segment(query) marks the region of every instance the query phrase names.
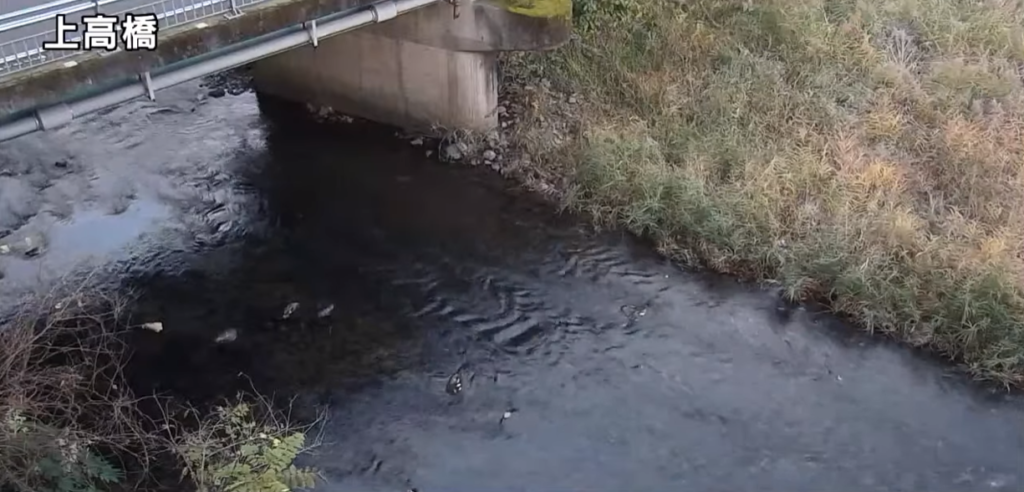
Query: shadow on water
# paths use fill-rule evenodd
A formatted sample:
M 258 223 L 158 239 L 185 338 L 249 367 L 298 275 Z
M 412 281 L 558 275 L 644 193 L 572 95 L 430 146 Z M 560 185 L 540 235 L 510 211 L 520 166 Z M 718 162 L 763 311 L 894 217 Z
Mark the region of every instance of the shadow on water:
M 325 490 L 447 492 L 737 490 L 1020 490 L 1024 435 L 1024 405 L 1014 396 L 987 394 L 929 361 L 862 336 L 828 317 L 780 308 L 775 297 L 723 278 L 683 273 L 619 233 L 596 234 L 489 174 L 437 164 L 381 126 L 316 124 L 288 105 L 264 99 L 261 119 L 250 96 L 195 103 L 183 95 L 168 111 L 141 103 L 92 123 L 90 138 L 116 142 L 104 153 L 87 146 L 77 134 L 60 134 L 79 161 L 136 175 L 132 203 L 151 200 L 169 210 L 135 242 L 153 246 L 114 258 L 126 286 L 140 293 L 135 319 L 164 322 L 164 331 L 134 333 L 131 378 L 140 392 L 167 391 L 205 402 L 254 385 L 262 391 L 299 397 L 298 407 L 330 406 L 326 445 L 305 460 L 326 472 Z M 163 137 L 146 155 L 156 164 L 133 157 L 141 132 Z M 463 390 L 450 392 L 449 377 L 458 370 Z M 114 154 L 143 168 L 113 167 Z M 132 131 L 111 121 L 150 121 Z
M 423 151 L 395 139 L 395 129 L 371 124 L 323 124 L 308 118 L 302 109 L 273 99 L 260 104 L 267 117 L 266 155 L 244 157 L 234 165 L 242 187 L 258 198 L 244 239 L 200 260 L 201 268 L 152 272 L 132 277 L 128 287 L 143 294 L 137 306 L 137 319 L 161 319 L 166 329 L 158 336 L 138 332 L 132 374 L 141 391 L 171 391 L 197 401 L 209 401 L 255 385 L 261 390 L 288 395 L 318 394 L 321 403 L 331 402 L 330 396 L 373 383 L 380 377 L 419 365 L 430 350 L 439 350 L 435 334 L 411 323 L 404 316 L 431 302 L 415 290 L 395 285 L 412 280 L 423 267 L 466 269 L 475 261 L 508 259 L 528 249 L 530 244 L 547 242 L 545 222 L 564 230 L 569 219 L 555 217 L 536 199 L 511 192 L 503 181 L 494 175 L 438 166 Z M 293 302 L 300 306 L 285 319 L 284 310 Z M 215 341 L 228 332 L 231 342 Z M 526 220 L 530 227 L 508 227 Z

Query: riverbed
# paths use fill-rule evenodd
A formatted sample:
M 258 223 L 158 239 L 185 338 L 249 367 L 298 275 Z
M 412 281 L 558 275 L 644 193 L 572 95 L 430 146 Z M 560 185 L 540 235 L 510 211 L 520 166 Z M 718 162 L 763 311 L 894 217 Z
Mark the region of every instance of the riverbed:
M 599 232 L 486 170 L 437 163 L 434 150 L 396 137 L 393 129 L 354 123 L 319 123 L 292 108 L 264 100 L 265 115 L 253 93 L 210 98 L 207 89 L 193 83 L 159 94 L 156 102 L 137 100 L 61 130 L 0 145 L 0 240 L 9 249 L 0 259 L 0 297 L 6 305 L 80 274 L 139 297 L 131 314 L 136 322 L 161 321 L 163 332 L 136 332 L 130 378 L 137 391 L 171 392 L 197 400 L 213 400 L 249 388 L 294 398 L 297 416 L 328 408 L 322 446 L 303 459 L 327 478 L 318 488 L 329 491 L 511 492 L 518 491 L 815 491 L 1024 490 L 1024 399 L 968 381 L 955 367 L 863 334 L 812 307 L 787 306 L 772 293 L 725 278 L 681 270 L 624 233 Z

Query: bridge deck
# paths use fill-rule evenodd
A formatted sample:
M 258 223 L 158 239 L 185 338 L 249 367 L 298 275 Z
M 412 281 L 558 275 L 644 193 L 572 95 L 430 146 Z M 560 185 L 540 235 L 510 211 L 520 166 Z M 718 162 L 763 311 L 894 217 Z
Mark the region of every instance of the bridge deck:
M 158 18 L 160 29 L 165 30 L 178 26 L 198 23 L 211 17 L 231 14 L 234 10 L 243 11 L 250 6 L 268 1 L 262 0 L 99 0 L 99 9 L 95 0 L 4 0 L 0 5 L 0 77 L 5 77 L 24 70 L 81 54 L 78 50 L 43 51 L 42 43 L 57 40 L 56 16 L 63 13 L 68 21 L 80 25 L 82 17 L 99 13 L 121 17 L 125 14 L 154 14 Z M 69 35 L 69 40 L 81 40 L 81 27 L 78 31 Z
M 312 19 L 370 4 L 372 0 L 0 0 L 0 118 L 9 117 L 32 107 L 49 103 L 108 84 L 259 36 L 295 26 Z M 64 13 L 69 22 L 80 23 L 82 17 L 96 14 L 97 10 L 104 15 L 156 14 L 159 25 L 157 50 L 125 51 L 120 44 L 116 51 L 42 50 L 43 42 L 58 40 L 56 15 Z M 68 35 L 67 40 L 81 39 L 80 29 Z

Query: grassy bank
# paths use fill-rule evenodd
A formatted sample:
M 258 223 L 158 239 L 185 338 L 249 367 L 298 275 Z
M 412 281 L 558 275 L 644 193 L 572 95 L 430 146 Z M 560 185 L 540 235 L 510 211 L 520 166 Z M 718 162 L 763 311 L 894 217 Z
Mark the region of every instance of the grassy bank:
M 722 271 L 781 284 L 791 299 L 820 299 L 874 332 L 882 332 L 963 362 L 975 376 L 1011 384 L 1024 384 L 1024 52 L 1024 7 L 1011 0 L 582 0 L 576 4 L 578 37 L 557 52 L 514 58 L 505 69 L 515 77 L 546 78 L 555 90 L 528 93 L 532 113 L 518 131 L 538 174 L 559 183 L 566 205 L 591 215 L 600 223 L 624 226 L 655 239 L 668 254 Z M 555 108 L 572 116 L 568 139 L 552 139 L 549 113 Z
M 257 395 L 241 395 L 212 408 L 199 410 L 168 395 L 134 395 L 125 375 L 129 350 L 124 342 L 126 330 L 137 329 L 123 323 L 125 302 L 97 298 L 80 289 L 67 294 L 39 299 L 8 319 L 0 320 L 0 490 L 14 492 L 94 492 L 113 490 L 191 489 L 205 491 L 287 492 L 292 487 L 312 487 L 315 471 L 297 468 L 291 463 L 307 444 L 303 428 L 292 425 L 273 410 L 267 400 Z M 149 331 L 157 331 L 158 325 L 149 325 Z

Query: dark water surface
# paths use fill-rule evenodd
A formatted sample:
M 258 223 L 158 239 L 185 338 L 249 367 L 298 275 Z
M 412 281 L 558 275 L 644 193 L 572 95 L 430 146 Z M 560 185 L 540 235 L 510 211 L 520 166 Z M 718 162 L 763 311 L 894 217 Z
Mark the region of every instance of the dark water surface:
M 314 124 L 291 113 L 261 117 L 253 95 L 197 101 L 195 85 L 163 93 L 156 103 L 138 101 L 54 134 L 33 136 L 0 146 L 0 239 L 10 252 L 0 257 L 0 296 L 9 305 L 25 291 L 44 289 L 77 267 L 91 269 L 140 293 L 137 321 L 163 321 L 163 333 L 138 332 L 131 374 L 140 390 L 172 391 L 199 399 L 227 395 L 252 383 L 264 391 L 297 396 L 297 412 L 327 404 L 326 445 L 306 459 L 328 476 L 327 491 L 513 492 L 518 491 L 941 491 L 1024 490 L 1024 401 L 966 384 L 962 377 L 907 350 L 871 341 L 824 316 L 780 308 L 774 296 L 730 281 L 680 271 L 619 234 L 596 234 L 491 176 L 435 163 L 387 130 Z M 463 380 L 460 393 L 445 392 L 456 369 Z M 226 329 L 238 334 L 230 344 L 213 342 Z M 286 320 L 281 313 L 293 301 L 300 307 Z M 318 312 L 333 304 L 333 314 L 320 318 Z

